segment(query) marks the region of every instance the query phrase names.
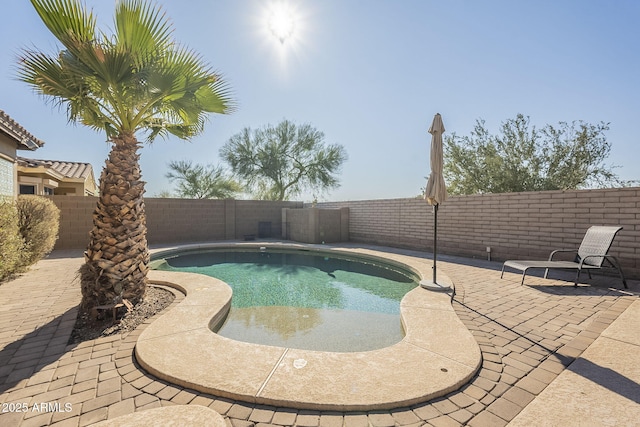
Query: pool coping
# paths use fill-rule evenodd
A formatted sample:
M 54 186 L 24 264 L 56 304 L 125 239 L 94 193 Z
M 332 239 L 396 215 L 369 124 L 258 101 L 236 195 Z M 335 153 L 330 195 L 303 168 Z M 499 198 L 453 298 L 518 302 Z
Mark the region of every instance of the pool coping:
M 449 393 L 469 381 L 481 366 L 481 352 L 474 338 L 455 313 L 451 303 L 452 292 L 434 292 L 418 287 L 405 295 L 401 302 L 401 320 L 407 334 L 400 343 L 378 350 L 349 353 L 334 353 L 276 347 L 240 342 L 214 334 L 209 326 L 223 320 L 231 301 L 231 287 L 217 279 L 193 273 L 157 271 L 151 270 L 148 277 L 151 283 L 173 286 L 187 295 L 180 304 L 150 324 L 139 337 L 135 349 L 136 358 L 142 367 L 160 379 L 199 391 L 253 403 L 305 409 L 346 411 L 396 408 L 426 401 Z M 388 263 L 405 265 L 422 279 L 427 279 L 432 273 L 430 260 L 402 254 L 398 252 L 342 245 L 316 245 L 266 242 L 238 243 L 221 242 L 208 244 L 183 245 L 154 251 L 154 256 L 185 250 L 229 247 L 234 248 L 258 248 L 262 246 L 291 249 L 304 249 L 383 260 Z M 453 285 L 443 272 L 439 270 L 439 281 Z

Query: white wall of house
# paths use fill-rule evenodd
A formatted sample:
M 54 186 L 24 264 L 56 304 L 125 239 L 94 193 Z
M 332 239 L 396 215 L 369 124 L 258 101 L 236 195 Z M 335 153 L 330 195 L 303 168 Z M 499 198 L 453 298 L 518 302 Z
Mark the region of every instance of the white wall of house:
M 17 176 L 17 166 L 15 161 L 16 155 L 16 143 L 0 133 L 0 197 L 15 197 L 18 191 Z

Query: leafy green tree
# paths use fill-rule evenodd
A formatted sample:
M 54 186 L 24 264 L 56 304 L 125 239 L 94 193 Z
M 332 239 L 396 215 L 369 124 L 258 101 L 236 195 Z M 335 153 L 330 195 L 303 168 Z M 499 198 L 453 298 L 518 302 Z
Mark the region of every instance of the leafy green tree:
M 579 121 L 570 123 L 560 122 L 557 126 L 547 125 L 540 130 L 531 125 L 528 117 L 518 114 L 515 118 L 503 122 L 498 136 L 490 134 L 483 120 L 478 120 L 470 136 L 460 137 L 454 134 L 444 138 L 444 174 L 450 194 L 495 193 L 574 189 L 625 185 L 612 170 L 615 166 L 608 166 L 604 162 L 610 153 L 611 147 L 604 134 L 609 128 L 604 122 L 595 125 Z
M 344 147 L 337 144 L 327 145 L 324 141 L 324 134 L 308 124 L 296 125 L 290 121 L 284 120 L 276 126 L 268 125 L 262 129 L 254 130 L 246 128 L 230 138 L 220 151 L 220 155 L 231 167 L 235 175 L 241 179 L 245 187 L 251 190 L 257 198 L 272 200 L 288 200 L 307 189 L 319 192 L 338 187 L 340 182 L 336 176 L 347 157 Z
M 177 182 L 177 191 L 178 197 L 198 199 L 215 199 L 232 198 L 242 190 L 240 184 L 225 175 L 223 168 L 210 165 L 205 166 L 199 164 L 193 165 L 191 161 L 173 161 L 169 163 L 170 172 L 165 175 L 171 182 Z
M 46 26 L 63 46 L 58 53 L 51 55 L 24 48 L 18 62 L 18 77 L 55 105 L 66 106 L 69 122 L 78 122 L 96 130 L 105 132 L 111 145 L 111 150 L 100 178 L 100 196 L 93 216 L 94 223 L 81 272 L 82 305 L 88 308 L 126 298 L 136 304 L 143 296 L 146 288 L 149 257 L 146 235 L 146 219 L 138 151 L 142 147 L 135 133 L 145 132 L 149 143 L 159 136 L 174 135 L 185 140 L 202 132 L 207 113 L 228 113 L 232 107 L 226 83 L 204 63 L 197 54 L 175 43 L 171 36 L 172 28 L 163 11 L 145 0 L 121 0 L 116 3 L 113 35 L 97 30 L 95 15 L 77 0 L 30 0 L 33 6 Z

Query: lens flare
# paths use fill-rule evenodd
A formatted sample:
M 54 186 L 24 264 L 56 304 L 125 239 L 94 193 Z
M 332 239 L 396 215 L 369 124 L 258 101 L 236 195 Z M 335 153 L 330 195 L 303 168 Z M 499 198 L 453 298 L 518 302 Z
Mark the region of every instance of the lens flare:
M 285 3 L 278 3 L 273 5 L 269 13 L 268 22 L 267 20 L 268 27 L 273 36 L 277 38 L 280 42 L 282 44 L 293 36 L 295 29 L 295 17 L 289 6 Z

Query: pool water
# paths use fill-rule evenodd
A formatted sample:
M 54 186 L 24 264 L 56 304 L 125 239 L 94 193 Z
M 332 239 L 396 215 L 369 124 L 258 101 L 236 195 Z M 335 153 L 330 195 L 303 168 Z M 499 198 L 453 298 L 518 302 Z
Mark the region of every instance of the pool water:
M 416 278 L 407 272 L 353 259 L 329 257 L 323 254 L 297 251 L 278 252 L 270 248 L 266 251 L 213 251 L 183 254 L 167 259 L 156 268 L 162 270 L 194 272 L 215 277 L 229 284 L 233 290 L 231 309 L 223 325 L 215 332 L 228 338 L 259 344 L 311 350 L 345 352 L 372 350 L 392 345 L 402 340 L 404 334 L 400 320 L 400 301 L 405 294 L 418 285 Z

